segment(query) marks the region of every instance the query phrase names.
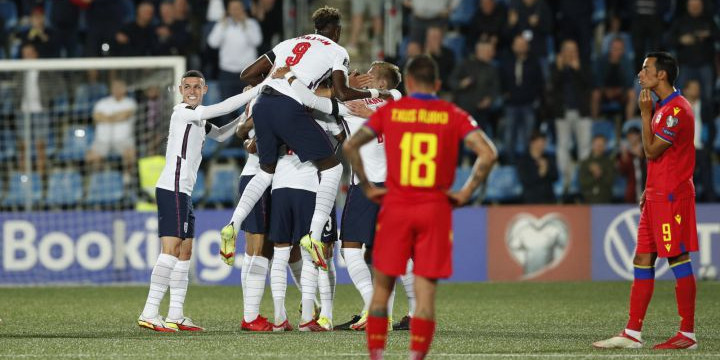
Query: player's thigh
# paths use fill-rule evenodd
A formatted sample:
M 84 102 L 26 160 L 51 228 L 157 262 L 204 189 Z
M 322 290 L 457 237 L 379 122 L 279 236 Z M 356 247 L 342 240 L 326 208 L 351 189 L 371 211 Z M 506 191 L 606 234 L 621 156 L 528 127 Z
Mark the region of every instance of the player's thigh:
M 697 231 L 696 227 L 694 199 L 688 198 L 665 202 L 656 202 L 650 201 L 646 202 L 646 206 L 650 205 L 650 210 L 652 213 L 652 230 L 655 243 L 659 257 L 674 257 L 686 252 L 692 251 L 696 251 L 698 247 L 697 240 Z
M 270 190 L 269 187 L 254 205 L 247 217 L 243 221 L 240 228 L 244 231 L 252 233 L 261 234 L 267 233 L 269 229 L 269 219 L 272 210 Z M 240 176 L 239 189 L 239 196 L 241 196 L 250 181 L 253 177 L 252 175 Z
M 265 234 L 258 234 L 245 232 L 245 237 L 246 244 L 245 249 L 245 253 L 251 255 L 257 256 L 262 254 L 263 246 L 265 242 L 266 236 Z
M 341 221 L 341 237 L 343 241 L 358 242 L 366 245 L 366 247 L 372 247 L 375 235 L 377 216 L 380 206 L 369 200 L 364 194 L 359 186 L 355 185 L 350 185 Z
M 435 202 L 417 206 L 414 210 L 417 217 L 417 230 L 415 240 L 413 247 L 413 256 L 415 264 L 413 272 L 417 275 L 433 279 L 449 277 L 452 273 L 452 243 L 453 239 L 452 228 L 452 208 L 448 202 Z
M 164 189 L 156 188 L 156 197 L 158 208 L 158 237 L 168 236 L 175 237 L 182 239 L 194 237 L 194 215 L 192 211 L 192 205 L 190 197 L 183 193 Z
M 373 266 L 378 270 L 387 275 L 397 277 L 405 274 L 406 266 L 407 262 L 411 255 L 414 232 L 411 221 L 408 221 L 408 210 L 403 206 L 394 206 L 391 204 L 385 204 L 381 209 L 378 215 L 377 222 L 377 227 L 372 255 L 373 261 Z
M 333 157 L 334 153 L 334 149 L 325 131 L 311 116 L 303 107 L 299 106 L 294 100 L 290 99 L 283 114 L 288 117 L 278 118 L 275 119 L 274 130 L 278 137 L 291 149 L 297 154 L 301 161 L 314 161 L 321 160 Z
M 291 241 L 294 245 L 298 244 L 301 238 L 310 232 L 311 223 L 315 205 L 316 193 L 310 191 L 297 189 L 286 189 L 291 195 L 292 226 Z
M 648 254 L 657 252 L 652 227 L 652 215 L 650 211 L 650 207 L 646 201 L 642 209 L 638 225 L 636 251 L 637 254 Z M 644 263 L 639 265 L 645 265 Z
M 258 153 L 260 164 L 276 164 L 279 153 L 279 148 L 282 144 L 280 140 L 274 132 L 274 118 L 281 116 L 288 116 L 283 109 L 281 104 L 276 96 L 261 94 L 252 108 Z
M 273 243 L 292 243 L 293 225 L 293 214 L 290 197 L 291 193 L 290 189 L 281 188 L 273 190 L 271 200 L 271 208 L 268 239 Z

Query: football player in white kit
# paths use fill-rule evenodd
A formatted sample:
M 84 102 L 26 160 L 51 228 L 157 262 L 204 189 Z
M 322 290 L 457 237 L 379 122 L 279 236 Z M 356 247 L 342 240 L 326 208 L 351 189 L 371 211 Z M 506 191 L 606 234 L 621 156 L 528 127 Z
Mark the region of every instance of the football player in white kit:
M 207 88 L 204 77 L 199 71 L 191 70 L 183 75 L 179 89 L 182 95 L 183 102 L 175 106 L 171 115 L 166 156 L 166 163 L 156 185 L 156 196 L 158 207 L 158 231 L 162 246 L 162 252 L 159 256 L 152 272 L 149 292 L 144 309 L 137 322 L 139 326 L 160 332 L 191 331 L 204 331 L 183 314 L 183 307 L 188 285 L 188 274 L 194 234 L 194 217 L 191 196 L 202 158 L 201 151 L 206 136 L 222 142 L 232 136 L 240 119 L 236 119 L 224 126 L 218 127 L 207 120 L 235 111 L 257 95 L 258 89 L 253 88 L 214 105 L 206 106 L 200 105 Z M 163 319 L 158 312 L 159 304 L 170 287 L 170 305 L 167 319 Z
M 301 246 L 309 250 L 315 264 L 323 270 L 327 270 L 327 264 L 323 256 L 324 246 L 318 239 L 333 207 L 342 172 L 342 166 L 324 132 L 306 111 L 288 82 L 282 79 L 268 79 L 253 109 L 261 169 L 248 184 L 240 199 L 230 222 L 221 232 L 224 248 L 233 245 L 241 224 L 264 191 L 270 186 L 277 162 L 279 145 L 285 144 L 292 148 L 302 161 L 312 161 L 319 170 L 321 174 L 309 233 L 301 239 Z M 339 10 L 328 7 L 317 9 L 313 16 L 316 33 L 283 41 L 244 70 L 241 76 L 244 82 L 254 85 L 259 84 L 276 66 L 292 66 L 297 77 L 312 90 L 328 78 L 332 78 L 334 96 L 343 101 L 362 98 L 379 97 L 390 98 L 390 93 L 376 89 L 360 90 L 349 87 L 347 82 L 349 60 L 346 49 L 337 44 L 341 31 Z

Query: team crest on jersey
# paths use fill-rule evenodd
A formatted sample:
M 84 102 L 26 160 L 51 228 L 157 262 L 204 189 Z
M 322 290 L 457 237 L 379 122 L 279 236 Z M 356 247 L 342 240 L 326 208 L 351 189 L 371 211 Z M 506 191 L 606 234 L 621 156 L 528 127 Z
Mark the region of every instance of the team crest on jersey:
M 680 111 L 681 109 L 678 107 L 674 107 L 673 110 L 673 115 L 676 116 L 677 116 L 677 115 Z
M 666 126 L 669 127 L 673 127 L 677 125 L 678 123 L 678 118 L 671 115 L 668 115 L 666 119 Z

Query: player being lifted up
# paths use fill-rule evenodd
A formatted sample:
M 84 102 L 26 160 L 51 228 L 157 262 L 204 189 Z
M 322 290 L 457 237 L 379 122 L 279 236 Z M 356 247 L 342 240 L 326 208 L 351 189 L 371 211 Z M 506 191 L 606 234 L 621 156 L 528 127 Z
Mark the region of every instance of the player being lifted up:
M 344 146 L 345 154 L 358 178 L 360 185 L 369 199 L 377 201 L 384 197 L 377 221 L 376 241 L 373 250 L 374 290 L 366 327 L 370 359 L 382 359 L 388 331 L 388 300 L 395 283 L 396 277 L 405 274 L 408 260 L 412 255 L 414 262 L 416 309 L 410 323 L 411 339 L 411 359 L 423 359 L 429 350 L 435 328 L 434 315 L 437 279 L 450 277 L 452 270 L 452 206 L 466 204 L 473 192 L 486 178 L 497 156 L 493 144 L 476 125 L 472 117 L 452 104 L 439 99 L 434 95 L 440 86 L 437 66 L 430 56 L 421 55 L 409 60 L 405 70 L 405 82 L 408 96 L 379 108 L 370 119 Z M 384 135 L 387 164 L 387 190 L 375 186 L 367 177 L 359 151 L 362 145 L 375 140 Z M 454 177 L 458 151 L 458 142 L 464 139 L 467 147 L 478 155 L 472 175 L 459 192 L 448 192 Z
M 179 89 L 182 95 L 183 102 L 175 106 L 171 115 L 166 153 L 166 163 L 156 185 L 156 196 L 158 207 L 158 231 L 162 246 L 162 250 L 152 271 L 149 294 L 143 311 L 138 320 L 138 325 L 155 331 L 170 332 L 179 330 L 196 331 L 204 330 L 183 315 L 183 306 L 187 291 L 190 262 L 194 232 L 194 217 L 191 196 L 197 176 L 197 172 L 202 159 L 201 150 L 206 136 L 222 142 L 232 136 L 240 119 L 236 119 L 224 126 L 218 127 L 208 120 L 235 111 L 257 95 L 257 89 L 253 88 L 215 105 L 205 106 L 200 105 L 208 88 L 203 75 L 199 71 L 191 70 L 183 75 Z M 158 313 L 158 308 L 169 286 L 170 288 L 170 305 L 168 317 L 165 321 Z
M 320 172 L 321 176 L 309 233 L 301 241 L 301 245 L 310 250 L 314 263 L 324 270 L 328 270 L 323 255 L 323 245 L 318 239 L 333 207 L 343 167 L 334 154 L 334 150 L 322 130 L 305 110 L 291 86 L 283 79 L 269 79 L 253 108 L 261 171 L 256 174 L 248 184 L 240 199 L 230 222 L 221 232 L 224 249 L 234 249 L 234 244 L 241 223 L 271 183 L 278 157 L 278 149 L 281 144 L 286 144 L 295 151 L 301 161 L 312 161 Z M 259 84 L 277 66 L 292 66 L 296 76 L 313 90 L 328 77 L 332 79 L 334 95 L 342 101 L 370 97 L 391 97 L 387 91 L 353 89 L 347 85 L 349 59 L 346 50 L 337 44 L 341 31 L 339 10 L 323 6 L 312 15 L 317 33 L 283 41 L 243 71 L 242 80 L 252 85 Z M 234 252 L 222 255 L 228 258 L 234 256 Z

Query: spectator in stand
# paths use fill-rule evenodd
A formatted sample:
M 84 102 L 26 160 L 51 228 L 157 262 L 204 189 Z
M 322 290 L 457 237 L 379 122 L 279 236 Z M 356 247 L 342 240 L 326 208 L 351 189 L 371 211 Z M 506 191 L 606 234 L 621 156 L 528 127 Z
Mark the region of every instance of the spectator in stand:
M 633 45 L 633 52 L 635 55 L 635 60 L 634 69 L 641 69 L 644 58 L 644 54 L 649 51 L 657 51 L 660 47 L 661 37 L 665 28 L 665 22 L 662 16 L 667 13 L 670 8 L 670 0 L 631 0 L 626 3 L 630 8 L 631 34 Z
M 624 200 L 627 203 L 638 203 L 641 199 L 645 183 L 646 173 L 646 161 L 642 143 L 640 124 L 636 126 L 631 126 L 626 130 L 625 139 L 621 146 L 621 150 L 618 156 L 617 164 L 619 175 L 626 178 L 626 186 Z
M 449 77 L 452 70 L 455 66 L 456 61 L 454 52 L 450 49 L 443 45 L 444 32 L 442 27 L 428 27 L 427 30 L 425 45 L 425 52 L 433 58 L 437 64 L 441 82 L 442 82 L 441 89 L 445 91 L 450 90 L 449 83 Z
M 173 3 L 167 1 L 160 4 L 160 22 L 155 30 L 157 39 L 153 53 L 156 55 L 187 55 L 188 47 L 190 43 L 190 36 L 186 24 L 175 19 L 176 12 Z
M 459 0 L 405 0 L 404 4 L 410 8 L 412 13 L 410 20 L 410 40 L 415 42 L 424 43 L 428 28 L 433 27 L 438 27 L 445 28 L 448 24 L 448 18 L 453 9 L 459 4 Z
M 597 61 L 594 72 L 595 78 L 595 88 L 592 93 L 591 116 L 595 119 L 599 118 L 603 105 L 611 103 L 618 103 L 623 110 L 624 120 L 633 118 L 637 108 L 636 95 L 634 88 L 635 77 L 631 62 L 625 51 L 625 44 L 622 38 L 616 37 L 610 44 L 609 52 Z
M 45 13 L 42 7 L 35 7 L 32 11 L 30 18 L 30 28 L 19 35 L 23 44 L 31 43 L 37 50 L 40 58 L 51 58 L 60 56 L 59 47 L 59 42 L 56 33 L 51 29 L 46 28 L 45 23 Z
M 581 61 L 585 64 L 590 64 L 593 41 L 593 29 L 594 25 L 593 18 L 593 14 L 596 2 L 592 1 L 564 0 L 557 0 L 555 5 L 556 21 L 556 40 L 561 41 L 571 39 L 578 43 Z
M 592 150 L 590 156 L 580 163 L 579 174 L 580 191 L 586 203 L 597 204 L 610 203 L 612 200 L 612 189 L 615 177 L 615 164 L 613 160 L 607 152 L 607 139 L 602 135 L 596 135 L 592 141 Z
M 27 148 L 25 141 L 25 129 L 24 122 L 26 118 L 30 120 L 30 136 L 35 147 L 37 157 L 35 163 L 37 173 L 42 177 L 46 174 L 46 148 L 47 142 L 50 138 L 52 124 L 48 112 L 53 99 L 57 96 L 67 93 L 64 80 L 57 72 L 49 71 L 28 70 L 14 73 L 13 84 L 14 89 L 21 89 L 20 118 L 15 125 L 19 141 L 19 167 L 21 171 L 25 171 L 25 152 Z M 21 56 L 23 60 L 35 60 L 39 58 L 38 52 L 34 45 L 29 42 L 21 46 Z
M 350 38 L 346 48 L 351 58 L 358 56 L 358 42 L 360 35 L 364 28 L 364 14 L 368 13 L 372 22 L 373 37 L 371 41 L 372 56 L 375 57 L 382 41 L 382 30 L 383 26 L 381 14 L 381 11 L 384 4 L 375 0 L 352 0 L 352 14 Z
M 136 9 L 136 17 L 135 21 L 125 24 L 115 35 L 116 47 L 111 54 L 117 56 L 143 56 L 152 55 L 155 46 L 157 42 L 155 26 L 152 24 L 154 11 L 153 3 L 147 2 L 141 2 Z
M 510 163 L 514 162 L 517 153 L 524 154 L 532 131 L 535 127 L 535 107 L 541 98 L 544 87 L 544 79 L 539 60 L 529 52 L 529 43 L 523 36 L 519 35 L 513 39 L 512 54 L 509 58 L 501 62 L 501 81 L 504 97 L 505 110 L 504 133 L 504 145 L 507 159 Z
M 557 167 L 553 158 L 543 153 L 546 146 L 546 136 L 542 133 L 536 131 L 530 136 L 529 152 L 520 158 L 517 165 L 518 175 L 523 188 L 523 202 L 527 204 L 532 204 L 555 203 L 556 199 L 553 189 L 553 184 L 558 178 Z
M 271 50 L 273 46 L 283 40 L 283 16 L 282 1 L 272 0 L 254 0 L 251 4 L 251 16 L 259 22 L 262 35 L 262 41 L 258 48 L 258 53 L 263 54 Z
M 143 111 L 146 115 L 143 127 L 153 131 L 143 132 L 139 132 L 143 137 L 140 142 L 144 145 L 144 154 L 139 155 L 142 157 L 162 154 L 164 150 L 163 145 L 167 139 L 167 132 L 168 124 L 167 119 L 170 115 L 168 109 L 168 101 L 162 94 L 158 86 L 153 85 L 144 90 L 144 96 L 141 103 L 143 107 Z
M 109 47 L 115 41 L 117 33 L 122 26 L 126 13 L 122 1 L 114 0 L 70 0 L 81 8 L 85 8 L 85 16 L 87 23 L 86 40 L 85 55 L 93 57 L 103 55 L 107 55 L 108 51 L 115 51 Z
M 696 162 L 694 178 L 696 189 L 702 189 L 702 193 L 698 191 L 698 201 L 714 202 L 715 198 L 712 169 L 712 154 L 710 150 L 712 144 L 703 142 L 704 135 L 704 124 L 712 125 L 712 111 L 711 106 L 702 99 L 700 82 L 695 80 L 691 80 L 686 83 L 683 94 L 690 104 L 694 113 L 695 122 L 694 143 L 696 151 Z M 707 136 L 708 139 L 712 138 Z
M 579 56 L 577 44 L 572 40 L 564 40 L 561 46 L 561 50 L 556 57 L 556 63 L 551 69 L 551 82 L 550 101 L 553 114 L 556 120 L 555 124 L 557 141 L 556 146 L 557 163 L 563 178 L 564 189 L 568 188 L 575 169 L 574 163 L 570 156 L 571 141 L 574 133 L 577 155 L 577 161 L 583 160 L 589 155 L 592 135 L 592 121 L 590 117 L 590 106 L 592 82 L 590 71 L 582 66 Z
M 602 41 L 600 56 L 604 56 L 609 53 L 611 44 L 616 38 L 620 38 L 623 42 L 625 46 L 625 53 L 632 67 L 634 63 L 634 57 L 631 36 L 626 32 L 622 31 L 622 21 L 620 16 L 612 14 L 608 22 L 608 30 L 606 31 Z
M 676 84 L 681 88 L 685 87 L 687 80 L 696 80 L 700 82 L 703 100 L 708 104 L 713 98 L 713 88 L 715 81 L 714 63 L 715 59 L 715 42 L 720 39 L 720 31 L 711 14 L 704 13 L 703 0 L 687 0 L 687 14 L 679 18 L 674 22 L 669 34 L 669 39 L 677 54 L 680 70 Z
M 213 48 L 219 48 L 219 66 L 220 70 L 219 81 L 221 96 L 225 99 L 242 92 L 245 85 L 240 79 L 240 74 L 245 67 L 253 63 L 257 58 L 257 47 L 262 43 L 262 36 L 261 29 L 257 21 L 247 16 L 243 2 L 239 0 L 230 0 L 227 5 L 227 16 L 215 24 L 207 39 L 208 45 Z
M 58 49 L 60 52 L 60 56 L 74 57 L 82 54 L 77 54 L 78 27 L 79 17 L 81 9 L 70 0 L 55 0 L 52 4 L 52 10 L 50 14 L 50 23 L 56 32 L 58 43 Z
M 507 25 L 507 12 L 506 8 L 495 0 L 479 0 L 479 5 L 472 19 L 465 30 L 466 45 L 468 49 L 472 48 L 476 42 L 481 41 L 485 42 L 490 41 L 498 50 L 507 46 L 503 40 L 503 33 Z
M 490 125 L 492 121 L 495 106 L 500 99 L 501 91 L 501 85 L 498 70 L 493 63 L 495 52 L 495 44 L 489 39 L 478 41 L 475 47 L 474 56 L 468 59 L 455 69 L 450 77 L 450 86 L 453 92 L 454 102 L 463 109 L 472 115 L 486 132 L 494 135 L 494 131 L 487 132 L 488 126 L 494 129 L 495 124 Z
M 530 53 L 539 59 L 544 62 L 547 56 L 547 40 L 548 36 L 552 35 L 553 25 L 553 14 L 547 4 L 544 0 L 511 0 L 508 12 L 507 30 L 506 30 L 508 38 L 513 38 L 519 35 L 524 37 L 530 44 Z
M 135 148 L 134 126 L 135 122 L 135 113 L 137 109 L 137 104 L 135 100 L 127 96 L 127 88 L 124 81 L 115 79 L 111 83 L 111 95 L 102 99 L 95 104 L 93 111 L 93 120 L 96 125 L 95 137 L 90 149 L 86 155 L 86 160 L 92 168 L 97 169 L 104 158 L 111 154 L 119 155 L 122 157 L 124 172 L 124 183 L 128 184 L 134 174 L 136 153 Z

